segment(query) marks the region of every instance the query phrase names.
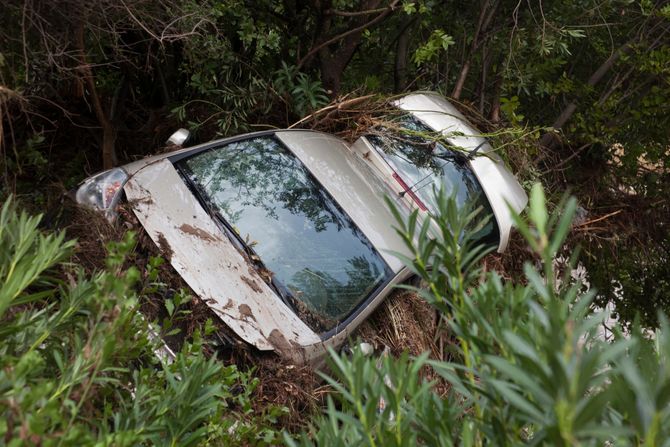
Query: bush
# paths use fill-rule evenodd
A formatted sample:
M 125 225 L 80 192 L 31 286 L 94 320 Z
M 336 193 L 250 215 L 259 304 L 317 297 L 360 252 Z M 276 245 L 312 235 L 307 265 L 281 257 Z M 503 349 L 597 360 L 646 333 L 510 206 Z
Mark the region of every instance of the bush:
M 80 269 L 66 263 L 75 245 L 73 241 L 65 241 L 62 233 L 46 235 L 38 231 L 39 218 L 17 212 L 15 205 L 7 200 L 0 211 L 0 444 L 5 445 L 193 445 L 207 443 L 235 444 L 246 443 L 267 444 L 276 441 L 276 432 L 266 425 L 273 417 L 272 413 L 256 416 L 252 413 L 250 395 L 257 382 L 247 374 L 203 356 L 198 337 L 181 351 L 171 363 L 162 362 L 154 353 L 159 346 L 149 338 L 147 323 L 138 312 L 138 298 L 133 287 L 140 275 L 134 267 L 123 271 L 125 255 L 135 246 L 132 234 L 111 246 L 106 270 L 86 279 Z
M 437 241 L 425 237 L 427 226 L 418 227 L 416 213 L 406 222 L 400 222 L 398 230 L 415 256 L 405 262 L 428 286 L 417 291 L 440 311 L 455 340 L 446 357 L 452 361 L 429 360 L 428 356 L 374 359 L 356 353 L 349 359 L 331 352 L 333 377 L 326 378 L 336 391 L 324 416 L 315 421 L 312 430 L 297 441 L 286 439 L 289 444 L 396 446 L 423 444 L 432 445 L 667 445 L 670 438 L 670 331 L 667 320 L 661 317 L 661 329 L 649 336 L 636 329 L 626 337 L 614 326 L 615 339 L 608 343 L 597 332 L 607 315 L 590 307 L 594 293 L 570 278 L 570 267 L 562 275 L 555 271 L 553 260 L 568 233 L 576 205 L 574 198 L 566 201 L 552 214 L 548 216 L 542 189 L 536 184 L 531 194 L 529 222 L 516 217 L 517 226 L 540 261 L 541 271 L 530 263 L 525 264 L 526 284 L 505 284 L 497 273 L 481 271 L 478 262 L 484 253 L 464 230 L 474 215 L 462 216 L 453 200 L 439 196 L 441 217 L 435 219 L 442 233 Z M 433 383 L 421 379 L 420 370 L 429 365 L 448 385 L 448 392 L 438 396 Z

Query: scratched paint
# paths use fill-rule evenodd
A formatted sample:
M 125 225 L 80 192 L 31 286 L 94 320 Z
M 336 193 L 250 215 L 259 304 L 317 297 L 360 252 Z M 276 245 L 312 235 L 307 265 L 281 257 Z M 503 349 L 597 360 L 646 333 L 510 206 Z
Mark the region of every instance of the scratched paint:
M 306 326 L 274 293 L 255 269 L 250 268 L 245 259 L 195 199 L 181 179 L 169 160 L 164 159 L 148 165 L 139 171 L 129 180 L 124 189 L 136 215 L 157 246 L 169 254 L 170 263 L 199 297 L 205 301 L 240 338 L 261 350 L 275 350 L 297 362 L 304 361 L 301 347 L 322 345 L 319 336 Z

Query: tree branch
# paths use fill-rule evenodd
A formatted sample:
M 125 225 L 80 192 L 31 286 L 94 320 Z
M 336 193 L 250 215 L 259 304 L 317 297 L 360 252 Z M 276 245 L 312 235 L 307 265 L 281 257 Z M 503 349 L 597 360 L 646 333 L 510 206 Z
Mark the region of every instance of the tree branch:
M 79 69 L 89 90 L 95 114 L 103 130 L 101 149 L 101 156 L 104 169 L 109 169 L 116 165 L 117 161 L 115 146 L 116 140 L 116 131 L 110 118 L 103 107 L 95 84 L 92 70 L 90 65 L 87 60 L 86 55 L 84 37 L 84 22 L 81 22 L 75 32 L 75 42 L 79 55 Z
M 353 17 L 366 15 L 373 14 L 386 11 L 387 7 L 383 8 L 378 8 L 369 10 L 361 11 L 342 11 L 331 9 L 326 10 L 325 13 L 327 15 L 334 15 L 346 17 Z
M 469 52 L 467 58 L 464 62 L 460 73 L 451 95 L 455 99 L 460 99 L 461 94 L 471 67 L 473 57 L 481 42 L 480 37 L 481 33 L 488 27 L 498 6 L 498 1 L 494 2 L 490 10 L 486 0 L 482 6 Z
M 614 52 L 592 73 L 587 82 L 587 86 L 593 87 L 599 83 L 605 75 L 614 65 L 620 57 L 628 53 L 632 50 L 633 43 L 629 41 L 620 47 Z M 554 129 L 561 129 L 572 116 L 577 108 L 577 101 L 573 100 L 565 107 L 551 126 Z M 552 146 L 555 137 L 554 133 L 549 132 L 544 134 L 540 140 L 540 144 L 548 148 Z
M 400 2 L 400 0 L 394 0 L 389 6 L 383 9 L 383 12 L 371 20 L 358 27 L 349 30 L 325 41 L 315 46 L 303 57 L 297 62 L 297 68 L 299 69 L 312 57 L 322 49 L 351 35 L 361 31 L 381 21 L 389 14 L 395 10 Z

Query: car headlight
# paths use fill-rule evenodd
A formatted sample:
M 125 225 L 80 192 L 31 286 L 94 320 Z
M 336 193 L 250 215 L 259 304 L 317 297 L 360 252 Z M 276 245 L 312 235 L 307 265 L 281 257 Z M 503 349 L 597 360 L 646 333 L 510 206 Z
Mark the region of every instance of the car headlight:
M 96 175 L 85 180 L 78 188 L 75 195 L 76 203 L 102 211 L 109 217 L 113 217 L 115 208 L 122 196 L 123 187 L 128 179 L 127 173 L 122 168 L 114 168 Z

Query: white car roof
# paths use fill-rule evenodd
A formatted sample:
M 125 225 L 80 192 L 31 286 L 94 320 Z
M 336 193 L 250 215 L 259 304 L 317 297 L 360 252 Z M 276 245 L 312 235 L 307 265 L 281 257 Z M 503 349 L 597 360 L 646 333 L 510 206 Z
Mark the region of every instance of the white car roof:
M 380 253 L 382 257 L 396 274 L 405 266 L 392 252 L 398 252 L 409 256 L 407 248 L 395 231 L 395 219 L 383 199 L 387 192 L 381 180 L 367 173 L 365 168 L 342 140 L 331 135 L 319 132 L 290 130 L 292 131 L 278 131 L 276 135 L 302 162 L 341 206 Z

